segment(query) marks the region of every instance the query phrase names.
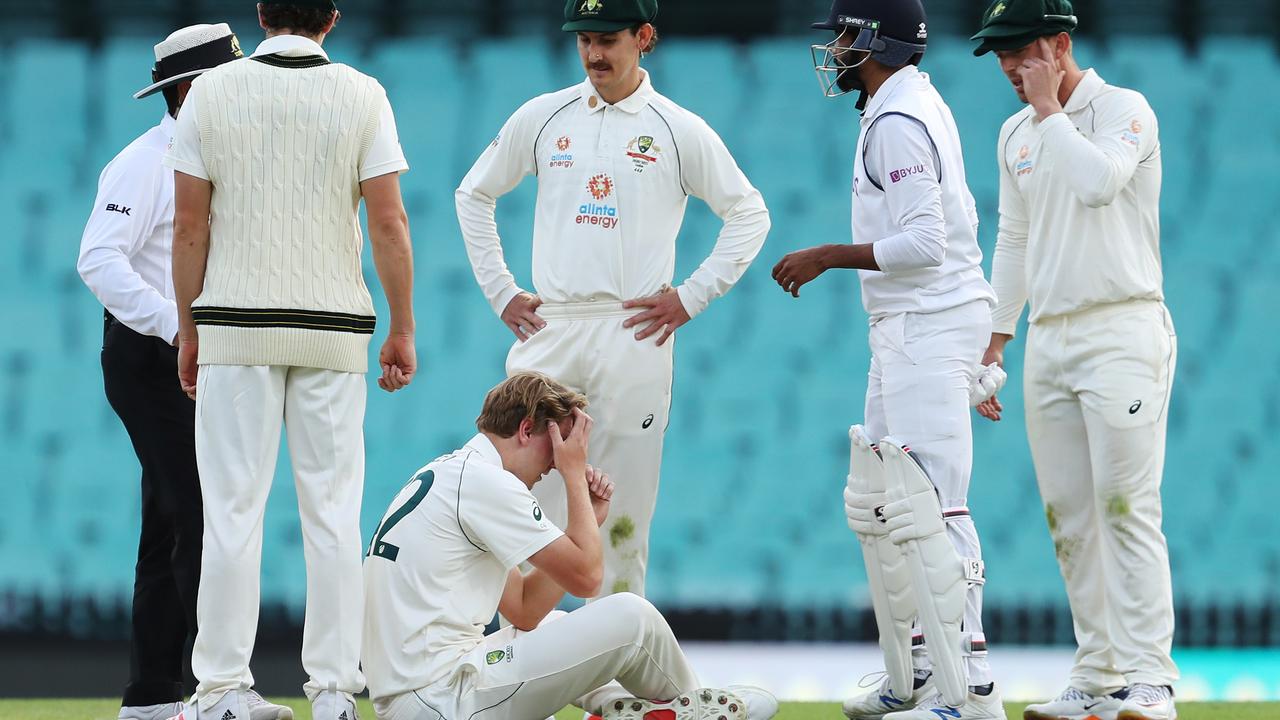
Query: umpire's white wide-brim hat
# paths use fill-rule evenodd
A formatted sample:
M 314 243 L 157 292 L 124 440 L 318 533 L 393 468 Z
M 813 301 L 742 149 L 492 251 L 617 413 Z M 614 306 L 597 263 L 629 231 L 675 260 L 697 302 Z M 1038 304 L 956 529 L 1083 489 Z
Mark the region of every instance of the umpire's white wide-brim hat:
M 152 74 L 153 83 L 137 92 L 134 97 L 140 99 L 199 75 L 221 64 L 243 57 L 238 40 L 227 23 L 194 25 L 177 30 L 155 47 L 156 62 Z

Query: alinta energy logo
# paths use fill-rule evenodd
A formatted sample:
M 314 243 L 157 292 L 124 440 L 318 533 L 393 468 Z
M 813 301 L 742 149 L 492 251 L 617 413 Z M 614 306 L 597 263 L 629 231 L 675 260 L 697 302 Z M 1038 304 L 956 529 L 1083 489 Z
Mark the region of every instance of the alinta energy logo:
M 587 189 L 595 202 L 588 202 L 581 205 L 576 220 L 576 224 L 597 226 L 605 229 L 614 229 L 618 223 L 617 206 L 603 203 L 614 193 L 614 182 L 610 176 L 602 173 L 591 177 L 587 184 Z
M 568 152 L 572 143 L 571 139 L 567 136 L 562 136 L 555 141 L 555 145 L 557 152 L 552 155 L 549 164 L 549 168 L 561 168 L 565 169 L 572 168 L 574 164 L 574 159 L 573 154 Z

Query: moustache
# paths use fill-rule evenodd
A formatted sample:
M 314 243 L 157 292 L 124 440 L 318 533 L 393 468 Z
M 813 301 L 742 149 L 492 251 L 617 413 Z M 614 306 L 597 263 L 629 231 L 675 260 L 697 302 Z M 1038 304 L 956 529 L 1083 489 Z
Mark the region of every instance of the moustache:
M 606 63 L 591 63 L 587 66 L 592 70 L 599 71 L 607 71 L 611 69 L 610 65 Z

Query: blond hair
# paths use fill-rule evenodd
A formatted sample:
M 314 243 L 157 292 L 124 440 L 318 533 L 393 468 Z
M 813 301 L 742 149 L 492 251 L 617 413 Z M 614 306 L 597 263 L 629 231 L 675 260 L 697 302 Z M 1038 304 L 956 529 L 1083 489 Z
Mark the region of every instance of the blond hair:
M 571 390 L 543 373 L 526 371 L 515 374 L 489 391 L 476 424 L 478 430 L 508 439 L 516 434 L 523 420 L 532 420 L 534 433 L 545 432 L 547 420 L 560 422 L 573 416 L 574 409 L 585 409 L 588 403 L 585 395 Z

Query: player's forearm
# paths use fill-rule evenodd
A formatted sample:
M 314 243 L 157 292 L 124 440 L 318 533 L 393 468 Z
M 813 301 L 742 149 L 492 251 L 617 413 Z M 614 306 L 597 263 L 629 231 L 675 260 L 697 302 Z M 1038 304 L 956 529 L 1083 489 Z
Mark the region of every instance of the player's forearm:
M 997 297 L 997 303 L 992 312 L 992 323 L 994 332 L 1011 336 L 1015 333 L 1017 324 L 1027 300 L 1027 286 L 1025 265 L 1026 259 L 1026 246 L 1025 237 L 1018 237 L 1011 234 L 1002 227 L 998 237 L 992 265 L 991 285 Z
M 828 269 L 853 269 L 879 271 L 881 269 L 875 256 L 874 243 L 848 245 L 844 244 L 832 244 L 824 246 L 822 256 L 824 266 Z
M 1041 126 L 1045 145 L 1053 150 L 1055 158 L 1063 158 L 1055 166 L 1053 170 L 1057 179 L 1066 185 L 1087 206 L 1095 208 L 1109 205 L 1132 175 L 1137 163 L 1136 150 L 1127 158 L 1122 155 L 1108 152 L 1083 136 L 1076 128 L 1068 116 L 1060 112 L 1048 118 Z
M 455 207 L 468 258 L 476 281 L 496 314 L 501 315 L 510 301 L 520 290 L 506 264 L 495 218 L 496 200 L 480 193 L 465 182 L 455 193 Z
M 413 257 L 407 217 L 402 212 L 397 216 L 375 222 L 371 219 L 369 228 L 375 266 L 387 300 L 391 315 L 390 332 L 394 334 L 412 334 L 415 329 L 412 298 L 413 288 Z
M 678 288 L 682 303 L 691 318 L 703 311 L 711 302 L 727 293 L 741 278 L 758 255 L 771 228 L 771 218 L 762 198 L 754 190 L 730 211 L 712 252 L 692 275 Z
M 174 236 L 172 250 L 172 270 L 175 299 L 178 316 L 178 335 L 187 340 L 195 340 L 197 335 L 191 308 L 192 304 L 202 291 L 206 272 L 209 247 L 209 227 L 207 219 L 201 220 L 183 213 L 176 213 L 174 224 Z
M 581 473 L 578 477 L 565 477 L 567 499 L 568 519 L 565 534 L 579 550 L 577 566 L 579 577 L 583 579 L 583 584 L 598 590 L 603 574 L 603 556 L 598 527 L 591 504 L 585 473 Z
M 174 303 L 146 282 L 131 266 L 127 257 L 117 249 L 109 247 L 92 247 L 82 252 L 76 268 L 86 285 L 107 311 L 123 324 L 143 334 L 151 335 L 172 343 L 178 331 L 178 320 Z
M 524 577 L 521 602 L 522 612 L 522 619 L 528 630 L 535 627 L 555 608 L 564 597 L 566 590 L 552 579 L 547 573 L 536 568 Z

